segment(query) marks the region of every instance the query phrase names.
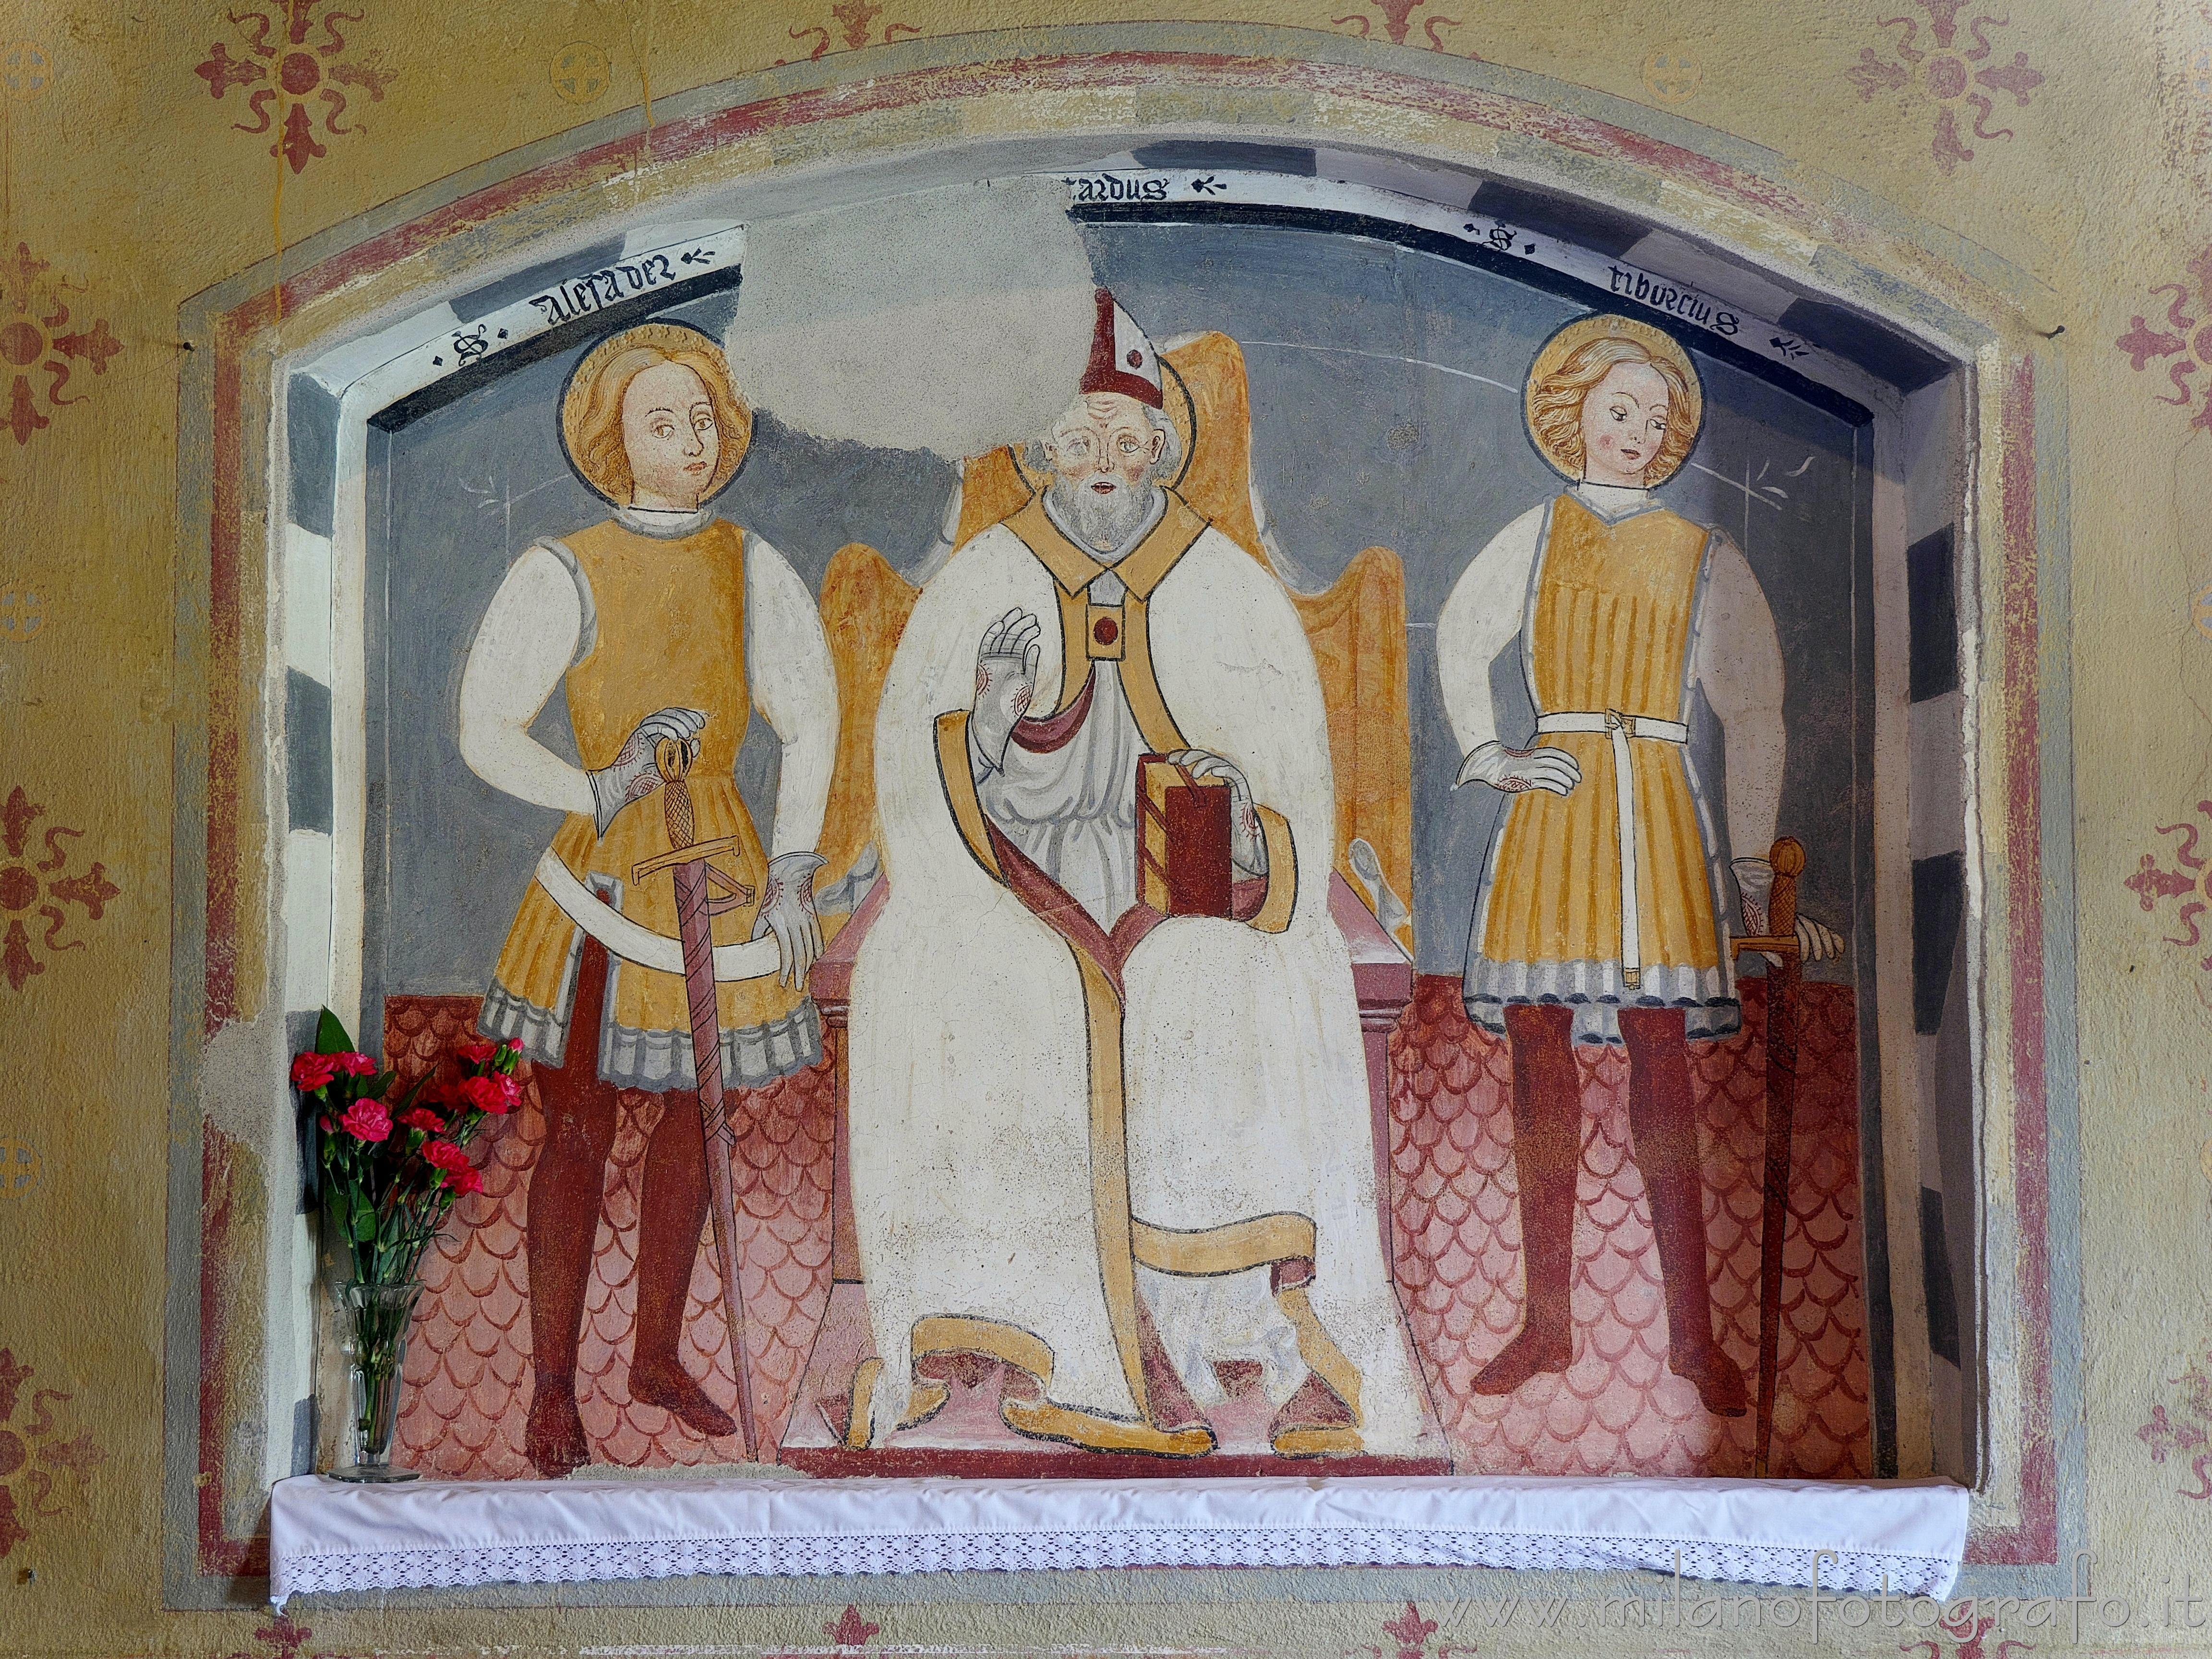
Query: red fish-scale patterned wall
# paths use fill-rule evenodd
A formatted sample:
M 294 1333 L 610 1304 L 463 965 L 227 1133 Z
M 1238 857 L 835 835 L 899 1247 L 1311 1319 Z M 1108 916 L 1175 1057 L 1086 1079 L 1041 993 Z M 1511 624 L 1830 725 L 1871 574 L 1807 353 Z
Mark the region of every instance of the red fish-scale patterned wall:
M 1748 1474 L 1753 1419 L 1708 1417 L 1690 1385 L 1666 1370 L 1667 1317 L 1641 1179 L 1629 1155 L 1626 1058 L 1617 1050 L 1583 1049 L 1586 1125 L 1576 1244 L 1577 1362 L 1563 1376 L 1536 1378 L 1508 1400 L 1474 1396 L 1471 1379 L 1518 1327 L 1522 1292 L 1506 1046 L 1466 1020 L 1455 978 L 1425 978 L 1390 1041 L 1394 1233 L 1401 1293 L 1458 1469 L 1489 1473 Z M 1856 1024 L 1850 988 L 1811 983 L 1806 989 L 1773 1473 L 1814 1478 L 1872 1474 L 1859 1233 Z M 532 1475 L 520 1445 L 531 1394 L 525 1233 L 528 1174 L 544 1130 L 526 1066 L 522 1109 L 489 1135 L 483 1193 L 465 1199 L 424 1270 L 427 1286 L 410 1342 L 397 1456 L 426 1472 L 484 1479 Z M 835 1072 L 827 1062 L 744 1097 L 737 1190 L 756 1396 L 764 1432 L 780 1439 L 829 1299 Z M 630 1401 L 626 1389 L 639 1184 L 657 1097 L 624 1093 L 580 1348 L 579 1404 L 597 1462 L 638 1468 L 736 1460 L 739 1448 L 699 1436 L 665 1412 Z M 1705 1135 L 1709 1274 L 1722 1342 L 1750 1376 L 1755 1374 L 1763 1121 L 1763 983 L 1746 981 L 1744 1033 L 1692 1051 Z M 473 1036 L 474 998 L 394 998 L 386 1034 L 392 1063 L 410 1076 Z M 734 1390 L 713 1252 L 703 1237 L 691 1286 L 687 1364 L 714 1398 L 734 1411 Z
M 443 1238 L 422 1265 L 426 1287 L 411 1333 L 395 1458 L 428 1473 L 477 1478 L 531 1477 L 521 1446 L 532 1390 L 526 1237 L 528 1174 L 545 1132 L 537 1091 L 526 1064 L 522 1108 L 485 1135 L 483 1193 L 462 1199 Z M 764 1089 L 732 1094 L 732 1118 L 741 1128 L 732 1187 L 739 1212 L 742 1286 L 751 1329 L 753 1389 L 763 1435 L 780 1440 L 826 1305 L 830 1285 L 830 1200 L 834 1130 L 833 1069 L 828 1061 Z M 635 1257 L 643 1152 L 661 1107 L 659 1096 L 623 1092 L 578 1358 L 578 1405 L 597 1462 L 640 1468 L 734 1461 L 743 1455 L 736 1439 L 708 1440 L 662 1409 L 634 1403 L 626 1390 L 628 1346 L 634 1318 Z M 477 998 L 392 998 L 386 1024 L 389 1062 L 410 1078 L 472 1037 Z M 708 1235 L 702 1234 L 686 1314 L 687 1365 L 711 1396 L 735 1414 L 734 1375 L 720 1304 L 721 1284 Z
M 1749 1474 L 1753 1417 L 1721 1420 L 1704 1413 L 1692 1386 L 1666 1370 L 1668 1333 L 1662 1283 L 1641 1176 L 1630 1156 L 1626 1055 L 1620 1048 L 1580 1048 L 1585 1115 L 1572 1291 L 1577 1358 L 1565 1374 L 1534 1379 L 1508 1399 L 1474 1395 L 1472 1379 L 1520 1326 L 1522 1292 L 1508 1046 L 1467 1020 L 1456 979 L 1425 976 L 1390 1041 L 1395 1259 L 1402 1297 L 1459 1471 L 1505 1474 Z M 1856 1023 L 1850 988 L 1811 982 L 1805 986 L 1772 1474 L 1838 1479 L 1873 1474 L 1859 1227 Z M 1756 1376 L 1764 1127 L 1764 981 L 1744 981 L 1745 1030 L 1726 1042 L 1692 1045 L 1693 1085 L 1703 1131 L 1709 1270 L 1717 1335 L 1751 1382 Z

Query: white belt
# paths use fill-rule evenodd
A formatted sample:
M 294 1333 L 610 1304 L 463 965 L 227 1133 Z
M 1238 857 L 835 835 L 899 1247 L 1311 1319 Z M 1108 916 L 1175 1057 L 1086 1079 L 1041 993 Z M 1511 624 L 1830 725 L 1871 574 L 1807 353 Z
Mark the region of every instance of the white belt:
M 535 878 L 566 916 L 619 958 L 681 977 L 684 971 L 680 939 L 645 928 L 592 894 L 550 849 L 540 859 Z M 750 941 L 717 946 L 713 954 L 716 981 L 725 982 L 773 976 L 779 971 L 779 952 L 772 933 Z
M 1620 848 L 1620 908 L 1622 932 L 1620 957 L 1625 984 L 1632 988 L 1640 986 L 1641 963 L 1634 779 L 1628 742 L 1632 738 L 1684 745 L 1688 740 L 1688 729 L 1685 723 L 1607 711 L 1545 714 L 1537 720 L 1537 733 L 1602 733 L 1609 736 L 1613 750 Z

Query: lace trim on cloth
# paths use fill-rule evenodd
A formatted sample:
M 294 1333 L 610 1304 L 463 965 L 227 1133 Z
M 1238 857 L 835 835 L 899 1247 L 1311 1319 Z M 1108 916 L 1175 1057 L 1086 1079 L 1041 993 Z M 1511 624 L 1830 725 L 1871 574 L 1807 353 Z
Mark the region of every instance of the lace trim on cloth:
M 425 1482 L 404 1487 L 357 1487 L 309 1476 L 277 1482 L 272 1496 L 270 1599 L 345 1591 L 714 1575 L 786 1576 L 1187 1567 L 1482 1566 L 1531 1570 L 1647 1570 L 1753 1584 L 1812 1588 L 1843 1593 L 1941 1596 L 1950 1589 L 1964 1548 L 1969 1498 L 1964 1489 L 1944 1483 L 1853 1486 L 1839 1483 L 1440 1477 L 1304 1480 L 946 1481 Z
M 1509 1004 L 1563 1003 L 1574 1008 L 1574 1042 L 1620 1044 L 1619 1007 L 1682 1007 L 1686 1012 L 1686 1035 L 1692 1039 L 1724 1037 L 1741 1030 L 1742 1008 L 1723 969 L 1649 963 L 1642 970 L 1640 987 L 1632 991 L 1624 985 L 1620 960 L 1526 963 L 1494 960 L 1477 955 L 1468 963 L 1462 997 L 1470 1019 L 1494 1034 L 1504 1035 L 1504 1007 Z
M 811 998 L 787 1017 L 751 1027 L 720 1032 L 725 1085 L 735 1088 L 757 1089 L 817 1063 L 823 1053 L 819 1016 Z M 687 1032 L 646 1031 L 616 1023 L 608 1018 L 600 1033 L 599 1076 L 613 1086 L 656 1092 L 697 1086 L 691 1041 Z M 518 1038 L 532 1061 L 557 1067 L 564 1062 L 568 1017 L 530 1002 L 495 980 L 488 988 L 478 1018 L 478 1030 L 489 1039 Z M 573 985 L 573 969 L 563 988 Z

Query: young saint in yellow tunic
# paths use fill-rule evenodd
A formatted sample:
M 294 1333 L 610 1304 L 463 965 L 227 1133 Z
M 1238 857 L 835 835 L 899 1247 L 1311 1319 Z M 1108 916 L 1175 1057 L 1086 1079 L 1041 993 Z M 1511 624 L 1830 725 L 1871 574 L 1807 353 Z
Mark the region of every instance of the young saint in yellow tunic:
M 1484 783 L 1512 797 L 1492 845 L 1475 914 L 1464 993 L 1470 1019 L 1509 1037 L 1527 1301 L 1522 1330 L 1477 1376 L 1476 1391 L 1501 1395 L 1572 1362 L 1569 1293 L 1581 1121 L 1575 1042 L 1620 1042 L 1630 1055 L 1630 1123 L 1667 1287 L 1671 1364 L 1716 1415 L 1740 1415 L 1747 1405 L 1742 1374 L 1712 1336 L 1698 1152 L 1686 1042 L 1740 1028 L 1716 838 L 1686 752 L 1692 693 L 1701 690 L 1726 735 L 1729 846 L 1747 927 L 1762 933 L 1785 750 L 1783 661 L 1770 611 L 1748 562 L 1724 536 L 1657 506 L 1648 492 L 1686 460 L 1701 421 L 1701 389 L 1688 356 L 1662 331 L 1617 317 L 1591 317 L 1565 327 L 1540 351 L 1528 383 L 1529 431 L 1539 449 L 1576 487 L 1506 526 L 1468 565 L 1439 615 L 1437 647 L 1444 702 L 1463 757 L 1456 784 Z M 1517 640 L 1540 746 L 1511 749 L 1500 740 L 1489 686 L 1492 663 Z M 1817 922 L 1799 919 L 1806 960 L 1834 955 L 1841 940 Z
M 693 841 L 733 840 L 716 866 L 758 898 L 714 920 L 722 1074 L 733 1089 L 758 1088 L 820 1059 L 821 1031 L 804 981 L 823 941 L 811 890 L 839 722 L 835 677 L 811 595 L 776 550 L 707 506 L 738 470 L 751 425 L 719 347 L 693 329 L 652 323 L 611 337 L 580 362 L 563 403 L 563 439 L 578 472 L 615 506 L 613 520 L 525 550 L 497 591 L 470 650 L 460 693 L 460 750 L 473 771 L 508 793 L 566 813 L 521 902 L 478 1017 L 484 1035 L 519 1039 L 534 1064 L 549 1133 L 529 1182 L 528 1263 L 535 1389 L 524 1445 L 541 1474 L 562 1475 L 590 1458 L 573 1384 L 586 1279 L 621 1089 L 666 1095 L 646 1155 L 629 1393 L 711 1436 L 736 1434 L 736 1424 L 682 1366 L 678 1342 L 709 1189 L 672 879 L 635 881 L 635 866 L 671 850 L 654 751 L 667 738 L 690 748 Z M 757 708 L 783 742 L 773 842 L 764 848 L 733 780 L 735 758 Z M 564 689 L 580 768 L 538 744 L 529 727 L 556 689 Z

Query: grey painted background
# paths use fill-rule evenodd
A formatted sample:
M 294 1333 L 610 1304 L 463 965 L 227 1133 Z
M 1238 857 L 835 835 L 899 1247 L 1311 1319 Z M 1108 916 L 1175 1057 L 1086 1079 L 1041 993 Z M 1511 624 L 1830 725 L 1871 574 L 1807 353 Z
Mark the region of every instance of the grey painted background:
M 1587 306 L 1496 274 L 1353 236 L 1277 228 L 1123 224 L 1086 227 L 1097 272 L 1156 338 L 1218 328 L 1243 343 L 1252 391 L 1255 475 L 1283 546 L 1307 574 L 1324 585 L 1364 546 L 1390 547 L 1406 564 L 1414 773 L 1416 930 L 1422 971 L 1457 974 L 1462 964 L 1480 861 L 1503 797 L 1449 788 L 1459 759 L 1439 707 L 1433 621 L 1455 577 L 1499 526 L 1562 488 L 1522 428 L 1521 381 L 1540 342 Z M 372 434 L 370 554 L 370 803 L 367 1006 L 390 994 L 480 993 L 556 815 L 508 799 L 477 779 L 460 761 L 454 733 L 461 659 L 508 562 L 534 538 L 596 523 L 605 509 L 568 471 L 555 439 L 558 397 L 574 351 L 536 363 L 392 434 Z M 1660 494 L 1677 513 L 1723 528 L 1744 548 L 1773 605 L 1788 669 L 1790 745 L 1781 826 L 1811 850 L 1806 906 L 1870 945 L 1869 847 L 1871 699 L 1863 431 L 1743 371 L 1701 356 L 1707 421 L 1690 463 Z M 721 511 L 773 542 L 817 589 L 831 556 L 848 541 L 865 541 L 910 569 L 933 541 L 955 477 L 933 458 L 817 441 L 781 426 L 768 410 Z M 765 832 L 773 799 L 773 749 L 757 722 L 738 771 Z M 1693 757 L 1718 797 L 1726 763 L 1709 714 L 1697 710 Z M 1510 733 L 1530 719 L 1510 657 L 1494 669 Z M 734 302 L 720 295 L 672 313 L 719 331 Z M 557 692 L 538 728 L 556 748 L 574 751 Z M 1869 982 L 1866 949 L 1837 971 Z

